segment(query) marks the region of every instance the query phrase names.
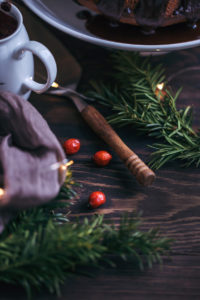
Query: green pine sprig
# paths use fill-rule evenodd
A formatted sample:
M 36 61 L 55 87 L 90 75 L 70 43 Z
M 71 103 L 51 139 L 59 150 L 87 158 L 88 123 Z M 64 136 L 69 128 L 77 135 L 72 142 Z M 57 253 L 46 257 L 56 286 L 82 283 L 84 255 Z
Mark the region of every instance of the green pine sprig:
M 30 299 L 33 289 L 39 290 L 45 288 L 50 292 L 60 294 L 60 287 L 64 282 L 67 276 L 70 276 L 79 272 L 81 267 L 91 265 L 97 267 L 101 266 L 103 262 L 113 264 L 112 257 L 116 255 L 128 260 L 134 259 L 134 263 L 138 264 L 141 270 L 146 262 L 151 267 L 154 262 L 161 262 L 161 256 L 166 254 L 170 249 L 172 240 L 160 237 L 158 230 L 150 230 L 147 232 L 143 232 L 139 229 L 140 223 L 140 218 L 133 216 L 132 217 L 124 216 L 121 221 L 119 228 L 104 221 L 102 216 L 96 216 L 91 219 L 86 218 L 82 221 L 70 222 L 67 215 L 63 213 L 57 213 L 57 208 L 66 206 L 68 202 L 58 201 L 58 199 L 43 207 L 35 208 L 21 212 L 16 217 L 8 226 L 4 232 L 0 237 L 0 282 L 23 286 L 25 289 Z M 69 179 L 68 178 L 65 193 L 66 199 L 69 199 L 70 193 Z
M 113 112 L 108 119 L 111 124 L 121 126 L 130 125 L 134 125 L 138 132 L 160 140 L 160 142 L 156 142 L 151 146 L 154 150 L 150 164 L 153 169 L 158 169 L 166 163 L 170 161 L 179 160 L 183 161 L 186 166 L 194 164 L 198 167 L 200 163 L 200 138 L 199 133 L 195 132 L 192 127 L 192 114 L 190 106 L 178 110 L 176 106 L 176 101 L 179 96 L 181 89 L 174 94 L 167 85 L 164 68 L 160 65 L 152 65 L 149 58 L 145 59 L 137 54 L 125 51 L 112 53 L 112 63 L 113 69 L 111 70 L 110 77 L 106 79 L 106 83 L 91 82 L 94 90 L 90 95 L 96 98 L 104 105 L 111 108 Z M 166 95 L 163 98 L 162 91 L 158 92 L 157 87 L 160 83 L 164 83 Z
M 103 222 L 103 216 L 97 216 L 90 220 L 86 219 L 82 222 L 72 223 L 68 222 L 60 226 L 55 223 L 51 217 L 44 223 L 37 222 L 37 220 L 45 217 L 39 209 L 38 214 L 29 212 L 29 215 L 23 214 L 17 227 L 17 231 L 13 232 L 8 235 L 3 237 L 0 242 L 0 281 L 17 285 L 22 285 L 26 290 L 30 298 L 32 288 L 39 290 L 44 287 L 48 289 L 50 293 L 55 292 L 60 295 L 60 285 L 63 284 L 67 276 L 78 273 L 80 267 L 91 265 L 97 267 L 104 261 L 111 263 L 112 259 L 109 255 L 116 255 L 120 256 L 124 259 L 134 259 L 142 269 L 146 260 L 150 268 L 154 262 L 161 262 L 161 255 L 166 254 L 166 251 L 170 249 L 170 240 L 166 238 L 159 238 L 157 230 L 151 230 L 148 232 L 141 232 L 138 227 L 139 225 L 138 221 L 133 218 L 123 219 L 119 229 L 113 226 L 107 225 Z M 34 228 L 27 223 L 34 224 Z

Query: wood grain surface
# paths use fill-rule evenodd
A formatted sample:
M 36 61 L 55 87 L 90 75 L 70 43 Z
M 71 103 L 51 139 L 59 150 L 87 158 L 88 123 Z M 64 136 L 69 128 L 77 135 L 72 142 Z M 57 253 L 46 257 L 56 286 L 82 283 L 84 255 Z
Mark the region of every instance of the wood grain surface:
M 90 216 L 96 212 L 105 214 L 105 217 L 118 224 L 121 216 L 124 212 L 143 211 L 143 222 L 142 229 L 147 230 L 152 227 L 159 227 L 162 235 L 175 238 L 170 259 L 164 257 L 164 263 L 162 267 L 156 265 L 150 270 L 146 269 L 143 273 L 136 270 L 130 265 L 119 261 L 116 269 L 107 268 L 101 271 L 95 271 L 94 279 L 82 276 L 68 279 L 62 289 L 62 295 L 60 299 L 64 300 L 79 299 L 83 300 L 118 299 L 127 300 L 166 299 L 175 300 L 182 299 L 193 300 L 200 299 L 200 179 L 200 170 L 194 167 L 183 169 L 179 163 L 168 164 L 156 172 L 157 178 L 151 187 L 143 187 L 138 184 L 117 156 L 92 131 L 85 123 L 70 101 L 62 98 L 44 95 L 32 95 L 30 101 L 43 115 L 61 142 L 70 137 L 75 137 L 81 139 L 81 150 L 72 157 L 75 163 L 72 168 L 74 179 L 82 185 L 77 190 L 78 196 L 73 202 L 71 209 L 71 217 L 82 216 Z M 87 85 L 88 80 L 99 73 L 110 54 L 108 50 L 88 44 L 61 33 L 52 28 L 51 29 L 80 63 L 83 69 L 83 76 L 80 87 Z M 194 109 L 194 128 L 198 128 L 200 124 L 199 120 L 200 110 L 200 71 L 191 71 L 176 77 L 172 82 L 173 89 L 183 86 L 183 91 L 178 102 L 179 106 L 191 105 Z M 167 70 L 167 76 L 171 76 L 181 69 L 193 66 L 200 66 L 200 48 L 175 52 L 152 58 L 155 63 L 163 63 Z M 137 136 L 136 131 L 132 126 L 116 130 L 122 140 L 145 161 L 149 160 L 150 150 L 146 146 L 154 141 L 149 138 Z M 87 210 L 87 202 L 89 194 L 97 189 L 105 192 L 108 200 L 106 204 L 96 211 Z M 99 168 L 94 165 L 91 160 L 92 155 L 99 150 L 107 150 L 112 153 L 113 159 L 110 165 L 105 168 Z M 3 285 L 0 289 L 0 299 L 6 300 L 17 299 L 26 299 L 25 294 L 21 289 Z M 33 299 L 42 300 L 56 299 L 55 295 L 49 296 L 44 290 L 40 295 L 36 295 Z M 106 116 L 107 112 L 97 105 L 98 109 Z
M 154 182 L 155 178 L 155 173 L 132 151 L 122 140 L 113 128 L 109 124 L 103 116 L 93 105 L 88 105 L 81 111 L 81 115 L 90 128 L 94 131 L 96 135 L 110 147 L 118 156 L 127 167 L 130 172 L 134 175 L 137 182 L 144 186 L 149 186 Z

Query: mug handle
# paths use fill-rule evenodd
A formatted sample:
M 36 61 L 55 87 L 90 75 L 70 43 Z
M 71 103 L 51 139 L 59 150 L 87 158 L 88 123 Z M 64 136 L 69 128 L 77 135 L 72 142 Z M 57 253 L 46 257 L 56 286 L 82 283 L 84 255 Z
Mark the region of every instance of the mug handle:
M 45 84 L 42 84 L 35 81 L 31 78 L 26 78 L 23 84 L 27 88 L 39 94 L 45 92 L 52 84 L 55 80 L 57 73 L 57 66 L 54 58 L 50 51 L 49 51 L 47 47 L 40 43 L 35 41 L 30 41 L 22 45 L 17 49 L 15 58 L 16 57 L 18 59 L 22 59 L 25 51 L 29 51 L 31 52 L 35 55 L 41 60 L 45 67 L 47 72 L 47 80 Z

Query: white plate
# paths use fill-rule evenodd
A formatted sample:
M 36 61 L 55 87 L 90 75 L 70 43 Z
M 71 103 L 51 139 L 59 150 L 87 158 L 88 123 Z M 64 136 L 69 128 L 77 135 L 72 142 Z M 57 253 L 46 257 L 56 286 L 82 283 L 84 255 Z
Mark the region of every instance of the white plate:
M 34 13 L 53 26 L 62 31 L 75 37 L 88 42 L 106 47 L 133 51 L 156 52 L 163 52 L 183 49 L 195 47 L 200 45 L 200 39 L 195 40 L 187 42 L 175 43 L 160 45 L 152 45 L 130 44 L 112 41 L 102 38 L 96 36 L 91 33 L 86 29 L 85 24 L 85 20 L 81 20 L 77 17 L 77 13 L 84 9 L 78 5 L 72 0 L 22 0 Z

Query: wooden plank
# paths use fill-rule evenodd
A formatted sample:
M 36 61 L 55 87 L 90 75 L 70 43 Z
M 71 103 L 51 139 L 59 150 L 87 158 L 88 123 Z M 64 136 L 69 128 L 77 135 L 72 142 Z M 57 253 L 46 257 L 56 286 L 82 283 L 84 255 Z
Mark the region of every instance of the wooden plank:
M 78 189 L 78 199 L 75 200 L 72 209 L 72 216 L 89 216 L 95 213 L 102 213 L 106 215 L 106 218 L 111 219 L 118 223 L 123 213 L 128 212 L 143 211 L 143 229 L 147 230 L 152 227 L 159 227 L 162 234 L 175 239 L 173 249 L 174 253 L 186 254 L 199 253 L 200 247 L 200 208 L 199 193 L 200 169 L 193 167 L 182 169 L 179 164 L 169 164 L 156 172 L 158 178 L 153 185 L 147 188 L 140 186 L 115 154 L 111 151 L 113 159 L 110 165 L 104 168 L 100 168 L 95 166 L 91 159 L 92 156 L 96 151 L 105 149 L 110 151 L 109 147 L 102 142 L 83 121 L 69 100 L 59 98 L 42 96 L 42 103 L 39 96 L 32 96 L 32 101 L 37 108 L 42 112 L 61 142 L 67 138 L 74 137 L 81 139 L 81 150 L 76 154 L 71 157 L 75 162 L 72 168 L 75 180 L 83 186 Z M 150 151 L 145 145 L 152 143 L 152 139 L 136 136 L 132 128 L 117 130 L 122 139 L 138 154 L 146 161 L 149 159 Z M 106 193 L 107 199 L 107 203 L 99 209 L 92 211 L 87 208 L 87 201 L 90 193 L 96 190 L 100 190 Z
M 92 272 L 93 277 L 80 276 L 73 278 L 67 280 L 62 289 L 62 296 L 58 299 L 63 300 L 72 300 L 76 299 L 87 300 L 116 300 L 130 300 L 134 299 L 141 300 L 169 300 L 195 300 L 200 299 L 200 256 L 173 256 L 171 260 L 166 260 L 162 268 L 156 264 L 153 269 L 152 269 L 141 272 L 134 269 L 130 263 L 118 262 L 118 266 L 116 269 L 110 268 L 100 271 L 95 271 L 88 268 L 88 272 Z M 0 286 L 1 294 L 0 299 L 5 300 L 12 300 L 16 299 L 16 294 L 18 299 L 23 300 L 27 299 L 22 289 L 3 285 Z M 50 295 L 43 291 L 42 290 L 41 294 L 33 296 L 33 300 L 54 300 L 56 299 L 55 295 Z
M 131 299 L 141 300 L 152 299 L 193 300 L 200 299 L 200 195 L 200 170 L 193 166 L 186 169 L 181 168 L 180 164 L 168 164 L 157 172 L 157 180 L 151 187 L 145 188 L 138 185 L 114 153 L 112 163 L 105 168 L 97 168 L 91 161 L 92 155 L 98 150 L 110 150 L 85 124 L 69 100 L 47 96 L 33 95 L 30 100 L 43 115 L 61 142 L 70 137 L 78 137 L 81 141 L 81 151 L 72 157 L 75 162 L 72 168 L 75 180 L 83 185 L 78 188 L 78 196 L 71 207 L 72 217 L 81 216 L 90 216 L 97 212 L 105 214 L 105 218 L 113 221 L 118 224 L 122 214 L 126 212 L 143 211 L 143 222 L 142 229 L 147 230 L 152 227 L 160 227 L 161 234 L 175 239 L 173 247 L 172 260 L 165 261 L 162 270 L 157 264 L 153 269 L 142 272 L 134 271 L 130 264 L 119 263 L 119 269 L 106 269 L 106 271 L 96 272 L 95 278 L 79 277 L 68 280 L 62 290 L 63 295 L 60 299 L 69 299 L 98 300 L 102 298 L 106 300 L 118 299 L 127 300 Z M 78 60 L 81 64 L 84 72 L 82 80 L 82 86 L 88 84 L 88 80 L 96 76 L 101 78 L 101 70 L 108 66 L 105 62 L 111 53 L 104 49 L 67 36 L 51 28 Z M 184 89 L 178 101 L 180 108 L 189 105 L 194 106 L 194 128 L 199 127 L 200 104 L 199 100 L 200 80 L 200 71 L 186 73 L 172 80 L 172 86 L 174 90 L 184 85 Z M 178 71 L 191 66 L 200 66 L 200 49 L 196 48 L 176 52 L 153 58 L 154 63 L 163 63 L 167 68 L 167 77 L 171 76 Z M 138 137 L 133 127 L 117 130 L 122 139 L 137 153 L 146 161 L 149 159 L 150 151 L 146 146 L 154 141 L 146 137 Z M 93 191 L 98 189 L 104 191 L 107 196 L 107 203 L 100 209 L 93 211 L 88 210 L 87 205 L 88 196 Z M 18 289 L 2 286 L 0 299 L 7 300 L 16 299 L 16 293 L 21 300 L 25 299 L 24 294 Z M 55 296 L 48 296 L 45 291 L 39 296 L 35 296 L 37 300 L 55 299 Z M 94 271 L 87 268 L 89 272 Z

